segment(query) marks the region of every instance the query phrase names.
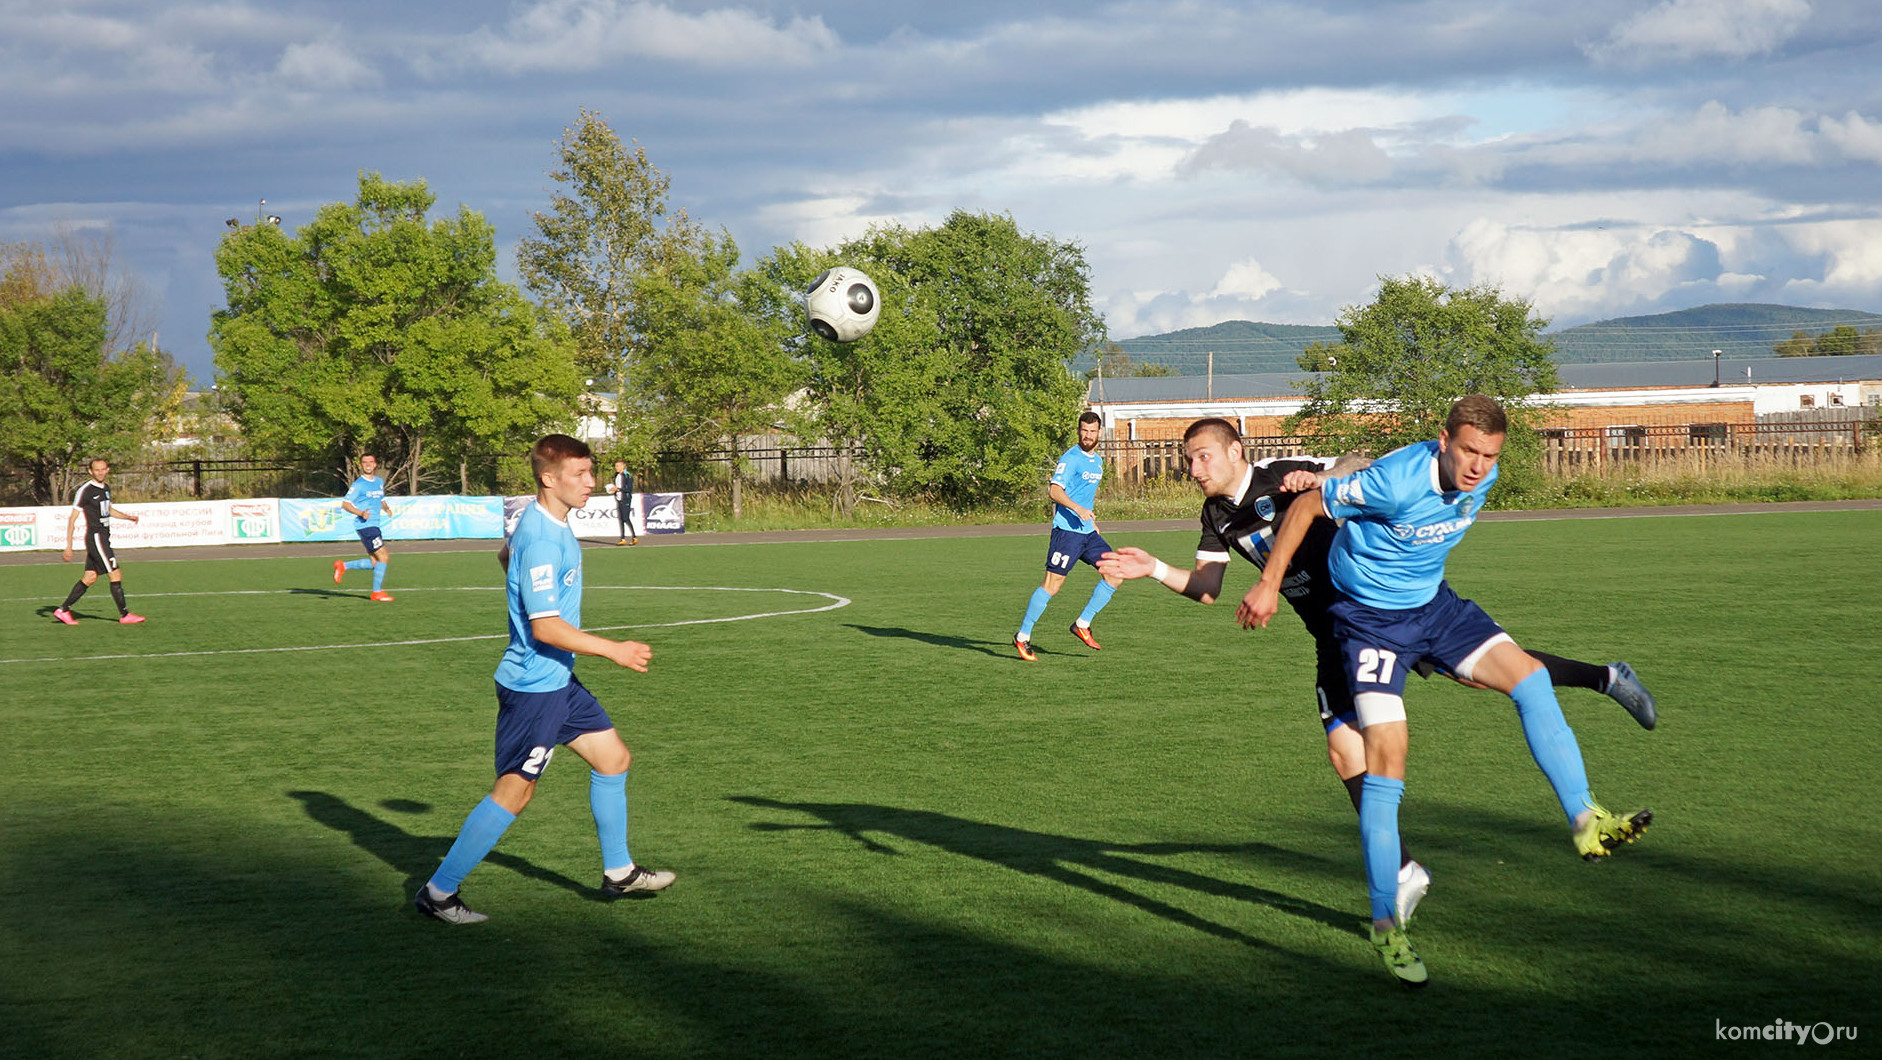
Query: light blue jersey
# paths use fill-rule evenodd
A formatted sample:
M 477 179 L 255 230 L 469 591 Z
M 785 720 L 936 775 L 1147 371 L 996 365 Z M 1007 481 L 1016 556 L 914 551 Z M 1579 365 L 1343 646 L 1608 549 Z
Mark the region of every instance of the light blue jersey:
M 356 519 L 355 530 L 378 526 L 385 495 L 384 483 L 380 478 L 362 475 L 352 483 L 343 499 L 367 514 L 364 520 Z
M 1061 456 L 1050 482 L 1060 485 L 1070 499 L 1089 510 L 1094 510 L 1096 492 L 1103 475 L 1103 460 L 1094 452 L 1088 453 L 1075 444 Z M 1095 531 L 1095 523 L 1081 518 L 1071 510 L 1055 503 L 1052 526 L 1083 535 Z
M 509 540 L 510 556 L 506 579 L 510 639 L 494 676 L 498 684 L 518 692 L 553 692 L 570 684 L 574 654 L 538 643 L 531 632 L 531 620 L 557 615 L 579 630 L 582 583 L 580 546 L 568 524 L 551 516 L 539 503 L 533 503 L 522 513 Z
M 1335 587 L 1358 602 L 1374 608 L 1404 610 L 1421 606 L 1433 599 L 1443 578 L 1446 558 L 1472 523 L 1497 475 L 1496 467 L 1475 490 L 1446 492 L 1440 489 L 1438 444 L 1434 440 L 1395 450 L 1354 475 L 1328 480 L 1321 487 L 1328 516 L 1345 521 L 1332 545 L 1328 566 Z

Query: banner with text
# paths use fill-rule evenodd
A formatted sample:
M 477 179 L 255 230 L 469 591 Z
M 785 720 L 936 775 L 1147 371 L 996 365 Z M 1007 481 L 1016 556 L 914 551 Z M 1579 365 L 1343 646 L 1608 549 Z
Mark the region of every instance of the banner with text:
M 664 534 L 685 532 L 683 494 L 675 493 L 643 494 L 633 494 L 634 524 L 640 534 Z M 571 510 L 569 523 L 577 538 L 595 540 L 616 540 L 623 536 L 617 509 L 612 497 L 600 495 L 590 497 L 584 507 Z M 533 495 L 503 498 L 503 534 L 511 533 L 523 510 L 534 500 Z
M 388 541 L 430 539 L 495 539 L 504 536 L 502 498 L 447 495 L 387 498 L 386 503 L 393 513 L 390 517 L 382 516 L 379 524 L 383 537 Z M 358 518 L 343 510 L 338 499 L 283 499 L 279 501 L 282 540 L 289 542 L 357 541 Z

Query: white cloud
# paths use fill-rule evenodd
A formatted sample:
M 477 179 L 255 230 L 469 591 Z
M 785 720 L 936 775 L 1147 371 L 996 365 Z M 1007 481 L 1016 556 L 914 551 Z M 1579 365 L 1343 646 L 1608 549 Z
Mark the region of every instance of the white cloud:
M 1658 6 L 1632 16 L 1615 27 L 1606 41 L 1588 46 L 1585 51 L 1598 60 L 1642 65 L 1663 60 L 1690 60 L 1715 56 L 1738 59 L 1771 52 L 1798 32 L 1813 14 L 1809 0 L 1666 0 Z
M 284 51 L 276 70 L 284 80 L 307 87 L 319 89 L 348 89 L 379 84 L 379 75 L 374 69 L 343 46 L 332 41 L 289 44 Z
M 754 12 L 735 8 L 715 8 L 694 14 L 678 11 L 666 4 L 629 0 L 539 0 L 517 13 L 500 31 L 485 27 L 447 46 L 449 50 L 486 67 L 512 74 L 542 71 L 591 70 L 612 62 L 637 58 L 665 60 L 712 68 L 756 66 L 804 66 L 824 59 L 841 44 L 820 16 L 794 17 L 782 24 Z M 430 59 L 422 65 L 433 73 L 460 65 L 455 56 Z
M 1209 294 L 1210 298 L 1236 297 L 1251 300 L 1258 300 L 1275 291 L 1281 289 L 1283 285 L 1254 259 L 1250 258 L 1230 265 L 1221 279 Z

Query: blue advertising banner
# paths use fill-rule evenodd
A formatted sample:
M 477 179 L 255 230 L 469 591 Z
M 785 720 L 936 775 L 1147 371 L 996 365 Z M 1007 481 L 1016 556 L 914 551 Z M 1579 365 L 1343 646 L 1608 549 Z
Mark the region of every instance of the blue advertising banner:
M 444 496 L 390 497 L 386 500 L 394 515 L 379 522 L 386 540 L 451 539 L 497 539 L 503 537 L 503 499 L 497 497 L 448 495 Z M 285 542 L 357 542 L 357 519 L 340 508 L 339 499 L 280 499 L 281 540 Z

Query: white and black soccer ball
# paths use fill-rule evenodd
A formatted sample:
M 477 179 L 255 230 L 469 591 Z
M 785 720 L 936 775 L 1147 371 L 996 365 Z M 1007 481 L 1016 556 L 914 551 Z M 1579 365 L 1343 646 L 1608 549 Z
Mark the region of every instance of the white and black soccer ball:
M 839 267 L 822 272 L 806 291 L 806 311 L 811 329 L 824 339 L 839 342 L 853 342 L 867 335 L 876 324 L 880 313 L 880 294 L 874 282 L 858 269 Z

